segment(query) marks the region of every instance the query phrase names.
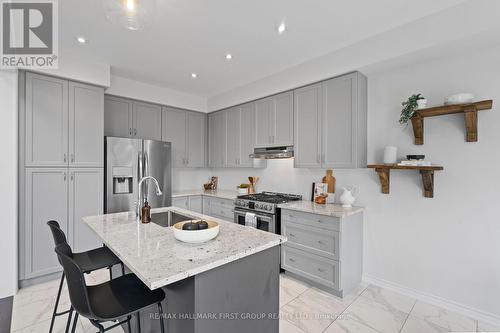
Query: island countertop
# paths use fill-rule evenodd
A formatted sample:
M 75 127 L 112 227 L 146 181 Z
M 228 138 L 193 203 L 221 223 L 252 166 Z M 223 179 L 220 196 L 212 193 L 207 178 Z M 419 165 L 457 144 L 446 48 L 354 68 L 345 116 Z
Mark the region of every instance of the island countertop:
M 262 231 L 179 208 L 173 207 L 152 209 L 152 214 L 170 211 L 197 219 L 215 220 L 220 226 L 219 235 L 214 239 L 206 243 L 198 244 L 191 244 L 180 242 L 174 238 L 172 227 L 163 227 L 151 222 L 147 224 L 137 223 L 134 212 L 127 212 L 86 217 L 82 218 L 94 232 L 101 238 L 103 243 L 113 251 L 133 273 L 137 275 L 150 289 L 156 289 L 251 255 L 286 242 L 286 237 Z

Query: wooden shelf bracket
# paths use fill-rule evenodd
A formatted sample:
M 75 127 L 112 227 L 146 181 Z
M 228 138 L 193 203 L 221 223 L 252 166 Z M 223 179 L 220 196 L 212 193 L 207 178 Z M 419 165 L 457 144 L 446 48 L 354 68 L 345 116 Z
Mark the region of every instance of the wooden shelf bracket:
M 423 193 L 424 197 L 430 198 L 434 198 L 434 172 L 436 171 L 443 170 L 443 167 L 435 165 L 431 166 L 403 166 L 395 164 L 376 164 L 372 165 L 368 165 L 368 168 L 373 168 L 378 174 L 381 186 L 381 192 L 385 194 L 390 194 L 390 173 L 391 169 L 396 170 L 418 170 L 420 174 L 422 179 L 423 189 Z
M 491 109 L 493 105 L 493 100 L 485 100 L 467 104 L 457 104 L 440 106 L 417 110 L 411 119 L 414 135 L 414 141 L 415 145 L 423 145 L 424 141 L 424 118 L 451 114 L 464 113 L 466 134 L 465 136 L 466 142 L 478 142 L 478 132 L 477 128 L 478 120 L 478 111 L 487 110 Z

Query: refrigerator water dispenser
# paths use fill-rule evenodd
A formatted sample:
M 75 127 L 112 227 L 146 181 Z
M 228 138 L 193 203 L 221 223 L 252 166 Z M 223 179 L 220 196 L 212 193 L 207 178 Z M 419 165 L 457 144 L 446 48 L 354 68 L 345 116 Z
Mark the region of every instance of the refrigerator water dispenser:
M 113 194 L 129 194 L 133 193 L 133 168 L 129 167 L 113 167 L 112 171 L 113 185 Z

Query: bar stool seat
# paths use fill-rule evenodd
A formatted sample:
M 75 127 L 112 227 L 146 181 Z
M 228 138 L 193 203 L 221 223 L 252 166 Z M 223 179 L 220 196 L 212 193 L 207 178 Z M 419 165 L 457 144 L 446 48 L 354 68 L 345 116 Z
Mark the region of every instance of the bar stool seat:
M 87 286 L 88 296 L 90 307 L 98 320 L 102 321 L 106 321 L 132 314 L 152 304 L 156 304 L 162 301 L 165 297 L 165 293 L 160 289 L 151 291 L 138 277 L 133 274 L 127 274 L 104 283 L 94 286 Z
M 114 265 L 121 264 L 121 262 L 108 247 L 101 247 L 84 252 L 78 253 L 74 253 L 73 258 L 78 264 L 81 268 L 84 273 L 89 273 L 100 269 L 107 268 Z

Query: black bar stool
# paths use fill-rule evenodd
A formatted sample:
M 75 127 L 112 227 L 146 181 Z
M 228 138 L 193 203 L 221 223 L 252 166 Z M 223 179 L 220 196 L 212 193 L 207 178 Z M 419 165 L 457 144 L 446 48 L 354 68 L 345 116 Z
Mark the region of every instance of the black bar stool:
M 82 269 L 83 273 L 87 273 L 104 268 L 109 268 L 110 273 L 110 277 L 112 280 L 112 266 L 120 264 L 122 269 L 122 275 L 124 275 L 124 264 L 105 246 L 99 248 L 79 253 L 74 253 L 73 256 L 74 259 Z M 50 326 L 49 333 L 52 333 L 55 317 L 69 313 L 67 325 L 68 327 L 69 325 L 72 312 L 72 308 L 61 312 L 57 312 L 58 307 L 65 275 L 63 271 L 60 282 Z M 67 240 L 65 234 L 56 221 L 48 221 L 47 224 L 49 226 L 53 236 L 55 246 L 62 244 L 67 244 Z
M 76 332 L 75 331 L 79 315 L 88 318 L 93 325 L 99 329 L 99 332 L 104 332 L 127 322 L 129 333 L 131 333 L 130 321 L 133 314 L 137 315 L 138 332 L 140 332 L 140 311 L 145 308 L 157 304 L 160 317 L 160 327 L 161 333 L 165 333 L 163 318 L 163 311 L 161 303 L 165 298 L 165 294 L 162 289 L 151 290 L 144 284 L 133 274 L 127 274 L 98 285 L 92 286 L 87 286 L 83 275 L 83 271 L 74 259 L 71 247 L 67 244 L 61 244 L 56 246 L 55 250 L 62 265 L 65 274 L 72 307 L 76 312 L 72 327 L 72 333 Z M 105 329 L 100 323 L 107 321 L 117 321 L 119 322 Z M 120 321 L 123 318 L 127 319 Z

